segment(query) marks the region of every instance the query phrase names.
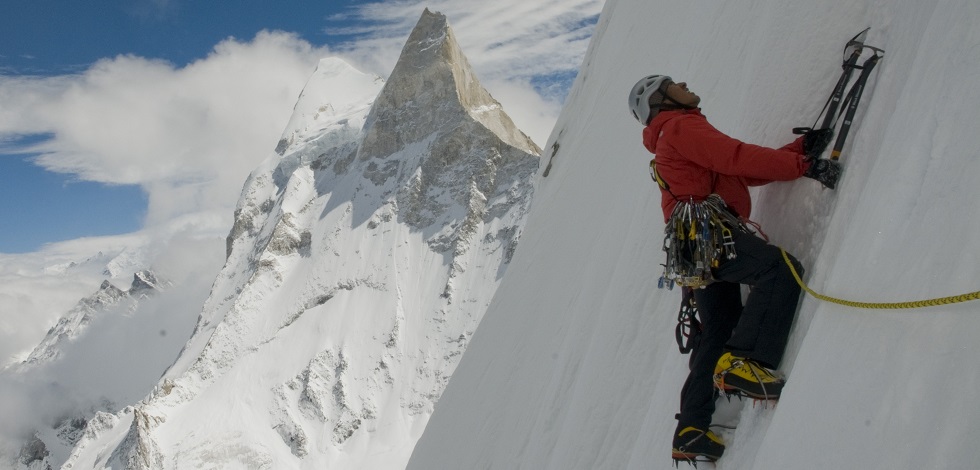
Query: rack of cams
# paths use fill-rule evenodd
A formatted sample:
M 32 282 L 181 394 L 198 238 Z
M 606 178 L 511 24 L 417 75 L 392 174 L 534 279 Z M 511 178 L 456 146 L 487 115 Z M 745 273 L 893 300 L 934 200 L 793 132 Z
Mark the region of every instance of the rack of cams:
M 713 194 L 701 202 L 691 199 L 677 203 L 666 225 L 663 249 L 667 253 L 664 273 L 659 282 L 659 287 L 672 288 L 674 284 L 687 287 L 700 288 L 710 284 L 713 280 L 711 268 L 718 266 L 722 260 L 736 258 L 732 229 L 742 229 L 742 224 L 727 208 L 720 196 Z

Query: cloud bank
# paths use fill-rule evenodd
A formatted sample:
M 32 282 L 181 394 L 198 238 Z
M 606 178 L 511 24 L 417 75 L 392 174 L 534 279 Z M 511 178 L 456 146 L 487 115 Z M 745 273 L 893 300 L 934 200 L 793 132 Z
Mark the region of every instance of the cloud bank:
M 19 453 L 21 445 L 38 430 L 50 429 L 71 420 L 88 419 L 97 411 L 116 411 L 141 399 L 156 385 L 162 373 L 173 363 L 192 331 L 213 280 L 223 260 L 223 244 L 221 240 L 206 240 L 175 236 L 153 264 L 160 280 L 173 284 L 135 305 L 128 300 L 95 314 L 84 333 L 76 339 L 61 344 L 62 355 L 53 361 L 0 371 L 0 414 L 3 418 L 0 428 L 0 466 L 5 466 Z M 128 289 L 128 283 L 116 282 L 117 288 Z M 55 455 L 55 461 L 63 461 L 68 455 Z M 63 452 L 65 449 L 51 448 L 51 452 Z

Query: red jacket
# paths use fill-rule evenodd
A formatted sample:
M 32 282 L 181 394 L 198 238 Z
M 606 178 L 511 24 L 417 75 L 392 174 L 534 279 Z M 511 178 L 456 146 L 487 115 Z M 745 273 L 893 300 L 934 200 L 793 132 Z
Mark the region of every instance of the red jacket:
M 678 199 L 699 201 L 714 193 L 722 197 L 725 202 L 741 216 L 750 217 L 751 203 L 748 187 L 763 185 L 773 181 L 788 181 L 802 177 L 808 165 L 804 161 L 802 137 L 779 150 L 741 142 L 722 133 L 709 124 L 700 109 L 661 111 L 643 131 L 644 146 L 656 156 L 656 169 L 660 176 L 669 186 L 669 192 L 661 188 L 664 219 L 668 220 Z

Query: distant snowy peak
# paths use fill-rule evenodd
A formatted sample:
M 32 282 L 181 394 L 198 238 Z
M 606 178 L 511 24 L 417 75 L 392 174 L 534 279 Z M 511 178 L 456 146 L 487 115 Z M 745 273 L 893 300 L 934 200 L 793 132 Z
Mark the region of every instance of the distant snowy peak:
M 159 281 L 151 271 L 143 270 L 134 274 L 132 283 L 128 291 L 123 291 L 107 280 L 103 281 L 98 291 L 91 295 L 81 300 L 70 310 L 61 317 L 56 325 L 50 329 L 45 337 L 21 366 L 28 367 L 55 359 L 61 354 L 62 344 L 79 336 L 92 321 L 97 316 L 128 301 L 132 303 L 129 307 L 129 311 L 134 310 L 137 302 L 141 299 L 169 285 L 169 283 Z
M 154 273 L 148 270 L 143 270 L 134 274 L 134 278 L 128 293 L 131 296 L 140 296 L 146 293 L 156 291 L 159 287 L 160 282 L 156 277 Z
M 462 52 L 444 15 L 426 9 L 409 37 L 398 61 L 368 118 L 362 155 L 373 156 L 390 155 L 409 144 L 423 141 L 430 129 L 443 127 L 446 123 L 464 113 L 482 124 L 509 145 L 535 155 L 540 155 L 541 150 L 532 140 L 517 128 L 496 100 L 483 88 Z

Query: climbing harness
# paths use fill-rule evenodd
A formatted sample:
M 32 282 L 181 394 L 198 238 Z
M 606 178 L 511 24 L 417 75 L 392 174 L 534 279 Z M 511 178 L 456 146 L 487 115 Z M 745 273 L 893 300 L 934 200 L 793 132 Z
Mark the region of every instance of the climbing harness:
M 657 171 L 655 158 L 649 162 L 651 178 L 677 202 L 665 228 L 663 250 L 666 254 L 663 275 L 659 278 L 658 287 L 672 289 L 675 284 L 682 287 L 683 295 L 675 329 L 675 338 L 681 354 L 688 354 L 695 348 L 702 330 L 702 325 L 693 292 L 693 288 L 702 288 L 714 281 L 711 269 L 719 266 L 722 261 L 733 259 L 737 256 L 734 245 L 734 231 L 750 232 L 746 223 L 731 211 L 719 195 L 712 194 L 702 201 L 696 201 L 692 198 L 682 200 L 672 193 L 668 184 Z
M 897 302 L 882 302 L 878 303 L 872 302 L 862 302 L 845 300 L 817 293 L 805 284 L 798 273 L 785 250 L 781 250 L 784 260 L 789 267 L 794 278 L 801 288 L 815 298 L 825 301 L 841 305 L 858 308 L 873 309 L 910 309 L 953 304 L 966 302 L 976 300 L 980 300 L 980 291 L 958 295 L 917 301 Z

